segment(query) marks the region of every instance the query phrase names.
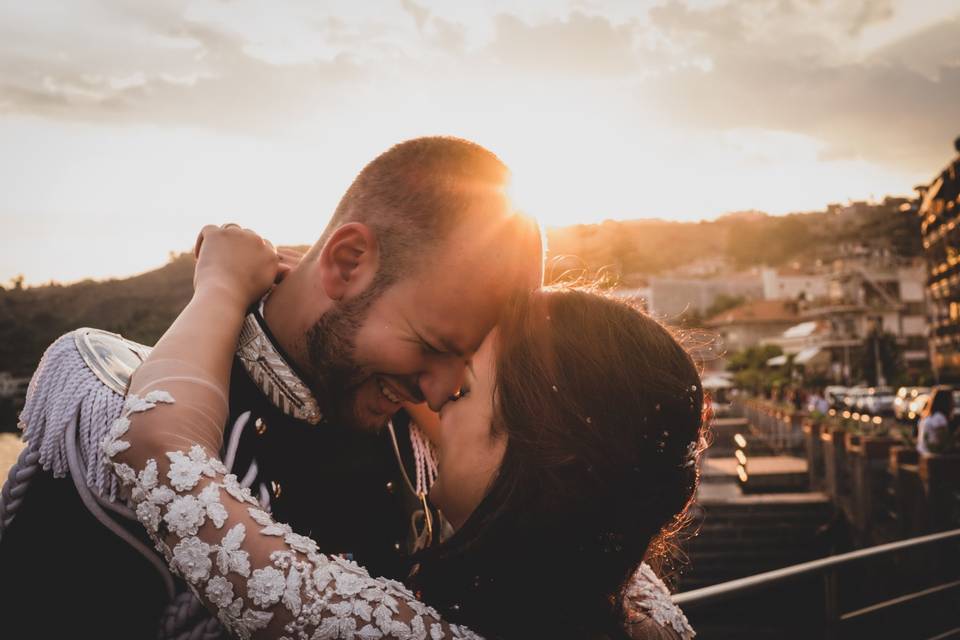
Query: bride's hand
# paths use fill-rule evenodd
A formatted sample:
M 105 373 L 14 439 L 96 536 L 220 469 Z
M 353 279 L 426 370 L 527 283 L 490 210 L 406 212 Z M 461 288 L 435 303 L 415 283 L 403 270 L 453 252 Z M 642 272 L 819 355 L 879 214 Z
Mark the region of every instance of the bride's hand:
M 197 260 L 194 277 L 194 288 L 197 293 L 211 292 L 225 297 L 235 303 L 241 312 L 264 295 L 277 280 L 290 270 L 290 263 L 282 263 L 272 244 L 252 231 L 233 225 L 222 227 L 207 225 L 200 232 L 195 248 Z

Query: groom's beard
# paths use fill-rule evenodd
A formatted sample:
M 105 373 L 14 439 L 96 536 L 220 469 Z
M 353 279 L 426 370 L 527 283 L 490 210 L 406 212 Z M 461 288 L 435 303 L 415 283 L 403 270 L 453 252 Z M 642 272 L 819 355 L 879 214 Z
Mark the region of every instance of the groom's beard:
M 355 428 L 370 429 L 384 425 L 369 425 L 358 415 L 357 392 L 369 375 L 355 361 L 356 337 L 368 314 L 371 306 L 382 291 L 374 284 L 357 297 L 337 305 L 322 316 L 306 335 L 307 348 L 313 375 L 311 385 L 325 419 L 333 423 Z

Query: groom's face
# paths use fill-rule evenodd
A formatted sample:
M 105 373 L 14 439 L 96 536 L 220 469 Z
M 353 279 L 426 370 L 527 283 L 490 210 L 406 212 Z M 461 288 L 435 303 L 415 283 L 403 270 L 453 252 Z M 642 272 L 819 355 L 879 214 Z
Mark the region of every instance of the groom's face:
M 506 263 L 503 243 L 478 243 L 475 230 L 464 229 L 452 234 L 413 276 L 400 279 L 372 299 L 359 298 L 342 303 L 326 314 L 308 339 L 312 364 L 323 380 L 317 391 L 327 417 L 336 422 L 371 429 L 382 427 L 401 406 L 401 402 L 426 403 L 436 411 L 461 387 L 468 362 L 495 324 L 509 291 L 501 283 L 509 279 L 502 276 L 500 266 Z

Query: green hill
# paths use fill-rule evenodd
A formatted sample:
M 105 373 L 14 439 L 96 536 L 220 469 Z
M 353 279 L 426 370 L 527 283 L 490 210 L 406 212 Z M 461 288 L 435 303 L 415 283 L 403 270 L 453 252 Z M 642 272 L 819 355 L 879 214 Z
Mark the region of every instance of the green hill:
M 192 292 L 193 257 L 185 254 L 177 257 L 162 268 L 130 278 L 98 282 L 86 281 L 66 286 L 55 285 L 0 291 L 0 370 L 8 370 L 17 375 L 27 375 L 36 365 L 45 347 L 62 334 L 81 326 L 91 326 L 122 334 L 135 341 L 153 345 L 188 301 Z
M 901 211 L 901 207 L 911 203 L 903 198 L 888 198 L 881 204 L 856 203 L 847 207 L 831 207 L 828 211 L 772 216 L 757 212 L 746 212 L 727 215 L 716 220 L 696 223 L 682 223 L 657 220 L 609 221 L 596 225 L 579 225 L 556 230 L 549 237 L 551 256 L 575 256 L 588 270 L 607 266 L 625 277 L 654 275 L 706 257 L 723 258 L 733 270 L 759 265 L 777 266 L 793 262 L 809 263 L 835 258 L 845 245 L 858 245 L 885 249 L 894 254 L 906 256 L 922 255 L 919 220 L 911 211 Z M 564 261 L 564 267 L 571 266 L 571 261 Z
M 776 217 L 754 212 L 732 214 L 711 222 L 681 223 L 655 220 L 609 221 L 595 225 L 581 225 L 549 231 L 550 257 L 560 263 L 553 271 L 555 277 L 570 267 L 590 273 L 602 268 L 613 270 L 625 283 L 669 270 L 705 257 L 720 257 L 734 269 L 760 264 L 777 265 L 800 260 L 805 262 L 834 257 L 845 243 L 884 248 L 900 255 L 920 255 L 919 222 L 915 214 L 899 210 L 908 201 L 889 198 L 879 205 L 860 204 L 819 212 Z M 56 285 L 0 290 L 0 370 L 27 376 L 35 367 L 45 347 L 62 334 L 81 325 L 113 331 L 145 344 L 153 344 L 191 297 L 193 258 L 186 254 L 175 257 L 164 267 L 135 277 L 98 282 L 86 281 L 66 286 Z

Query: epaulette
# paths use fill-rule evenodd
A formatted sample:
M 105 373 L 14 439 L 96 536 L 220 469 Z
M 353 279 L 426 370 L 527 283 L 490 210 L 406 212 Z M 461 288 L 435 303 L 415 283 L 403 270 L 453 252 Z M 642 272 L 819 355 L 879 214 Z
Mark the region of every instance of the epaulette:
M 84 361 L 97 378 L 112 390 L 121 395 L 125 395 L 132 375 L 149 354 L 152 348 L 126 339 L 117 334 L 93 328 L 80 328 L 72 333 L 77 349 Z
M 62 336 L 47 348 L 30 382 L 24 407 L 19 422 L 26 445 L 0 495 L 0 539 L 12 522 L 23 501 L 28 498 L 27 487 L 40 469 L 58 478 L 70 476 L 85 507 L 98 521 L 127 543 L 157 569 L 171 602 L 164 615 L 180 613 L 184 606 L 194 606 L 191 594 L 180 598 L 168 569 L 153 551 L 117 521 L 117 514 L 131 521 L 136 521 L 133 513 L 118 503 L 119 482 L 113 471 L 103 463 L 103 449 L 101 445 L 111 426 L 122 413 L 126 392 L 133 373 L 150 353 L 151 348 L 125 339 L 116 334 L 92 328 L 81 328 Z M 167 625 L 171 630 L 179 627 Z
M 115 500 L 118 484 L 111 471 L 102 465 L 100 443 L 114 421 L 120 415 L 130 377 L 149 352 L 150 348 L 125 339 L 116 334 L 92 328 L 81 328 L 62 336 L 46 350 L 30 382 L 24 407 L 19 417 L 19 426 L 30 449 L 37 453 L 39 466 L 56 477 L 66 477 L 70 472 L 68 450 L 73 448 L 82 464 L 84 478 L 88 487 L 106 499 Z M 75 447 L 68 442 L 70 432 L 75 432 Z

